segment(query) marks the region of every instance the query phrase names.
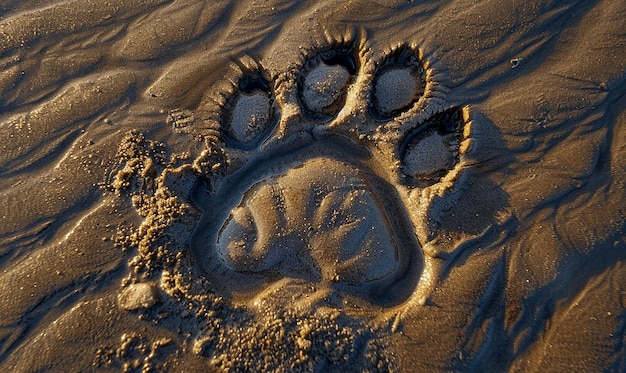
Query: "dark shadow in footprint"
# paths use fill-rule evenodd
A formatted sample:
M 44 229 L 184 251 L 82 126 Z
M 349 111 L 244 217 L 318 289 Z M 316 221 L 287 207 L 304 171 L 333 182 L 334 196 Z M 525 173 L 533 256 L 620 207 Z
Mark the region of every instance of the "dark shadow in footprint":
M 354 81 L 358 67 L 354 46 L 350 45 L 343 47 L 338 47 L 322 52 L 305 62 L 304 67 L 298 78 L 298 96 L 303 113 L 307 119 L 322 122 L 327 122 L 336 116 L 345 104 L 348 88 Z
M 272 90 L 260 71 L 251 71 L 240 65 L 243 74 L 239 81 L 236 92 L 228 99 L 222 111 L 223 133 L 223 138 L 227 146 L 244 150 L 249 150 L 257 147 L 270 135 L 278 120 L 279 114 Z
M 490 226 L 501 224 L 499 213 L 508 209 L 510 196 L 496 181 L 484 176 L 486 168 L 507 174 L 509 165 L 515 162 L 515 156 L 509 151 L 500 131 L 490 119 L 478 111 L 472 111 L 473 130 L 477 149 L 472 152 L 473 164 L 471 168 L 466 170 L 467 181 L 459 192 L 469 196 L 486 196 L 486 198 L 458 198 L 457 202 L 448 206 L 445 213 L 436 215 L 441 216 L 438 227 L 433 227 L 433 234 L 444 235 L 450 233 L 458 233 L 476 235 L 482 232 Z
M 378 120 L 388 120 L 409 109 L 423 96 L 426 85 L 423 66 L 417 55 L 417 51 L 406 46 L 404 46 L 391 53 L 382 63 L 376 71 L 372 85 L 372 90 L 371 101 L 369 106 L 372 117 Z
M 337 135 L 313 142 L 297 149 L 275 152 L 265 149 L 272 157 L 256 158 L 227 178 L 215 195 L 201 197 L 194 202 L 203 210 L 203 217 L 192 239 L 192 250 L 221 296 L 260 296 L 269 289 L 289 283 L 302 289 L 314 287 L 316 296 L 305 302 L 326 302 L 333 307 L 343 307 L 337 300 L 352 299 L 366 309 L 399 305 L 413 293 L 423 269 L 423 257 L 408 214 L 396 189 L 367 166 L 371 155 L 347 138 Z
M 407 183 L 412 186 L 425 187 L 435 184 L 450 170 L 459 162 L 459 146 L 461 138 L 461 132 L 463 127 L 461 109 L 454 107 L 443 112 L 435 114 L 420 126 L 407 134 L 400 147 L 400 154 L 403 172 L 406 176 Z

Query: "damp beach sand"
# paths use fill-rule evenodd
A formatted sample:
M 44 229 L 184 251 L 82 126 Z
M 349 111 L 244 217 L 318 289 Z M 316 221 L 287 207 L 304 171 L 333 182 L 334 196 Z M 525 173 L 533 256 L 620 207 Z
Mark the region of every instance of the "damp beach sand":
M 626 371 L 626 65 L 626 10 L 620 1 L 294 1 L 114 0 L 101 2 L 0 0 L 0 372 L 70 371 L 273 371 L 277 372 Z

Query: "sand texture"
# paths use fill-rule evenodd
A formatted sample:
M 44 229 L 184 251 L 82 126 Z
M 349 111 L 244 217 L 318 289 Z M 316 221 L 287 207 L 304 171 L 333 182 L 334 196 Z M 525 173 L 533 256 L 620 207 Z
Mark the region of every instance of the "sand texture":
M 626 372 L 626 6 L 619 0 L 577 1 L 356 1 L 59 0 L 0 0 L 0 372 L 257 372 Z

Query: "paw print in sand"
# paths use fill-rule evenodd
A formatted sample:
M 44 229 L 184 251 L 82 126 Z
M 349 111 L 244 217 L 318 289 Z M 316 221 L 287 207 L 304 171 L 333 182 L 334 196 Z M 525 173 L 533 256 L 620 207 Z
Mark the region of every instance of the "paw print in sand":
M 272 74 L 264 70 L 261 63 L 246 57 L 236 63 L 235 77 L 225 81 L 218 98 L 207 99 L 201 104 L 212 116 L 214 127 L 219 128 L 221 149 L 227 160 L 209 186 L 202 184 L 194 193 L 194 202 L 202 211 L 202 217 L 191 240 L 191 252 L 216 292 L 240 299 L 258 301 L 287 289 L 301 288 L 302 297 L 295 301 L 291 291 L 289 298 L 299 304 L 318 302 L 335 308 L 349 302 L 365 309 L 398 306 L 414 292 L 424 268 L 424 258 L 416 232 L 416 220 L 424 207 L 411 198 L 412 192 L 442 182 L 458 164 L 465 145 L 464 127 L 468 122 L 467 108 L 433 106 L 430 97 L 436 83 L 431 79 L 428 66 L 414 46 L 402 45 L 377 58 L 355 43 L 335 43 L 312 53 L 286 71 Z

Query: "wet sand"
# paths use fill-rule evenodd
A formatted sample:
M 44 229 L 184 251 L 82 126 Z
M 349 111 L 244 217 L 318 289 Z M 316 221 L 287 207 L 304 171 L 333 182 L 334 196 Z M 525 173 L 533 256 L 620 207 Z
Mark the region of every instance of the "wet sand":
M 626 262 L 626 76 L 626 11 L 620 1 L 347 2 L 315 1 L 159 1 L 55 2 L 0 0 L 0 371 L 63 371 L 626 371 Z

